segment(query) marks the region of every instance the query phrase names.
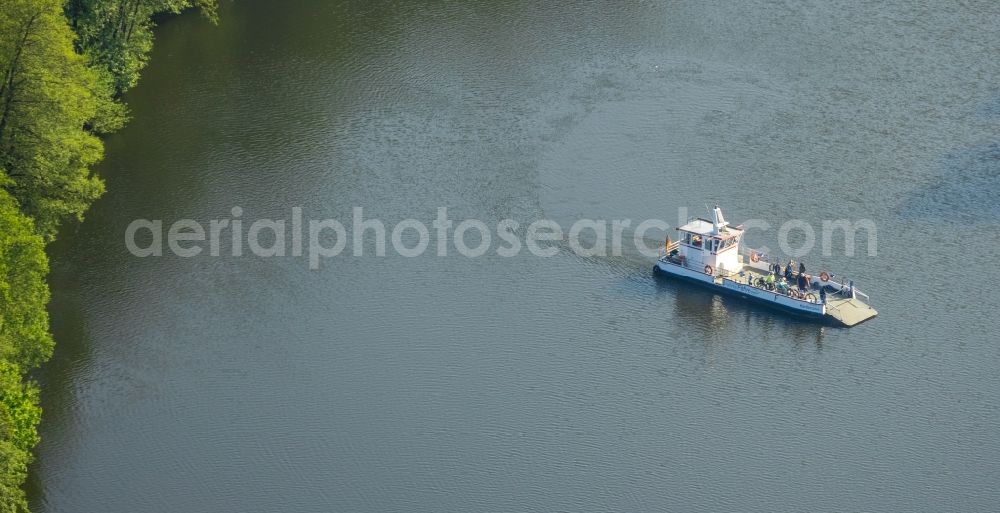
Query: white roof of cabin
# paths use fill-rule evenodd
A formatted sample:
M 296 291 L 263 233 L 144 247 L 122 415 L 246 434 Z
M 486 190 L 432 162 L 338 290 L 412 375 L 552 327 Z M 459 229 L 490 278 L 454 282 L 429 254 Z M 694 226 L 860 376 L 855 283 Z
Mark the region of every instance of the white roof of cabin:
M 714 226 L 712 222 L 708 220 L 700 218 L 697 218 L 678 228 L 679 231 L 689 232 L 700 235 L 712 236 Z M 726 238 L 734 233 L 743 232 L 742 225 L 738 227 L 726 226 L 722 228 L 722 232 L 719 237 Z
M 677 229 L 681 231 L 689 232 L 697 234 L 706 235 L 711 234 L 713 230 L 713 222 L 698 218 L 689 222 Z

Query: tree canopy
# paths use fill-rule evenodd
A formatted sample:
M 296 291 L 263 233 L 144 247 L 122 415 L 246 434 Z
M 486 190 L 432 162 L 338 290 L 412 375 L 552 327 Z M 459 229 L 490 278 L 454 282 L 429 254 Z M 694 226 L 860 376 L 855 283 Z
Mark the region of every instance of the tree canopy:
M 75 52 L 73 45 L 74 36 L 63 14 L 61 0 L 3 0 L 6 5 L 0 13 L 0 69 L 3 79 L 0 85 L 0 165 L 9 179 L 3 186 L 17 198 L 23 211 L 35 221 L 39 231 L 47 238 L 53 237 L 59 222 L 67 217 L 81 218 L 88 206 L 104 192 L 103 184 L 88 168 L 102 158 L 103 146 L 95 131 L 116 129 L 122 122 L 122 109 L 111 102 L 111 82 L 96 69 L 88 66 L 85 57 Z
M 7 192 L 0 190 L 0 513 L 10 513 L 27 510 L 24 495 L 20 487 L 26 475 L 32 449 L 39 439 L 35 430 L 41 411 L 37 404 L 37 388 L 31 383 L 23 383 L 23 373 L 48 359 L 53 349 L 53 340 L 48 331 L 48 318 L 46 309 L 49 293 L 45 280 L 48 267 L 42 237 L 35 233 L 33 223 L 19 211 L 14 200 Z
M 27 503 L 21 486 L 27 475 L 27 469 L 31 459 L 31 450 L 39 440 L 35 427 L 40 419 L 41 410 L 38 404 L 38 389 L 33 383 L 24 383 L 17 367 L 12 363 L 0 360 L 0 513 L 18 513 L 27 511 Z
M 0 190 L 0 359 L 11 362 L 24 369 L 34 368 L 48 359 L 52 352 L 53 342 L 48 330 L 48 316 L 45 308 L 49 298 L 49 292 L 45 279 L 49 267 L 42 238 L 35 233 L 31 221 L 19 212 L 12 197 L 7 193 Z

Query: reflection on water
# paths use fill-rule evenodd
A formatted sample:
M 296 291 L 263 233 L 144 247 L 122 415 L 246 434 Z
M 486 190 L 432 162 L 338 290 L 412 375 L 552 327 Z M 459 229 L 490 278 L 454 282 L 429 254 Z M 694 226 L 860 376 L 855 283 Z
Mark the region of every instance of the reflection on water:
M 760 339 L 792 340 L 796 345 L 806 341 L 813 341 L 818 349 L 822 349 L 822 341 L 827 326 L 816 321 L 788 315 L 781 311 L 736 297 L 716 293 L 700 286 L 666 276 L 653 270 L 656 285 L 660 290 L 669 291 L 670 298 L 664 300 L 672 302 L 678 314 L 675 318 L 687 321 L 697 339 L 712 343 L 732 340 L 735 333 L 743 333 L 748 338 L 755 338 L 754 330 L 763 329 L 768 333 Z

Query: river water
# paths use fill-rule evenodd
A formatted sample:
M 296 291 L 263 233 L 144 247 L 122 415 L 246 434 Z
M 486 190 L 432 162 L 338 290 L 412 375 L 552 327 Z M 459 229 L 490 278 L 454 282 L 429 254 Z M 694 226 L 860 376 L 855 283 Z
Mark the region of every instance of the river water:
M 1000 244 L 1000 7 L 994 2 L 448 2 L 241 2 L 224 2 L 221 26 L 213 27 L 192 13 L 162 20 L 149 69 L 127 98 L 134 120 L 107 141 L 107 157 L 98 169 L 110 189 L 80 225 L 68 227 L 51 248 L 55 357 L 39 375 L 45 412 L 30 487 L 34 512 L 623 511 L 994 511 L 1000 499 L 1000 360 L 996 316 L 1000 301 L 988 281 Z M 431 221 L 440 205 L 455 219 L 619 219 L 676 218 L 678 206 L 700 215 L 715 201 L 734 222 L 756 217 L 777 226 L 786 220 L 871 219 L 877 224 L 877 256 L 868 256 L 862 236 L 856 256 L 809 254 L 808 264 L 850 275 L 871 295 L 880 316 L 851 330 L 809 324 L 654 276 L 650 259 L 637 254 L 583 258 L 563 247 L 555 257 L 464 257 L 338 256 L 312 271 L 303 258 L 131 256 L 122 237 L 131 219 L 224 219 L 239 205 L 246 219 L 287 217 L 295 205 L 314 218 L 348 219 L 353 206 L 390 224 L 409 217 Z M 777 247 L 775 230 L 757 230 L 754 242 Z

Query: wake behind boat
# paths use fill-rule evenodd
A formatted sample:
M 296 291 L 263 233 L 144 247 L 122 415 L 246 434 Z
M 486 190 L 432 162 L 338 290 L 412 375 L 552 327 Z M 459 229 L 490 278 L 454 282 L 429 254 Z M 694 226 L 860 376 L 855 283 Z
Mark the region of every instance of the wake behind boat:
M 824 271 L 815 276 L 806 273 L 803 265 L 796 270 L 790 260 L 783 269 L 778 262 L 755 250 L 743 250 L 742 240 L 745 230 L 743 226 L 731 226 L 725 220 L 720 209 L 717 205 L 712 211 L 712 220 L 697 218 L 678 228 L 680 240 L 671 242 L 668 237 L 665 246 L 665 254 L 658 259 L 654 270 L 700 284 L 717 291 L 732 294 L 766 304 L 799 315 L 828 321 L 845 326 L 854 326 L 874 317 L 878 314 L 870 305 L 870 298 L 855 287 L 853 281 L 834 282 L 835 275 Z

